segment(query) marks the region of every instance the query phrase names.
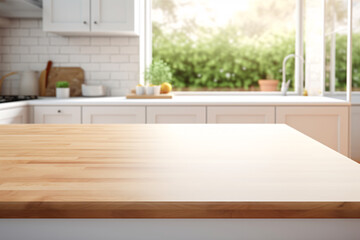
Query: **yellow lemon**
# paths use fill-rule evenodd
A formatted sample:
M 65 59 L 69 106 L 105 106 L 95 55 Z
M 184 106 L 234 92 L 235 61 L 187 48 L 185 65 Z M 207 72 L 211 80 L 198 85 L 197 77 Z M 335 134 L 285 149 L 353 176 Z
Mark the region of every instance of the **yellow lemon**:
M 142 84 L 138 84 L 137 87 L 143 87 L 143 85 Z
M 161 93 L 162 93 L 166 94 L 171 92 L 172 90 L 172 85 L 170 83 L 164 82 L 166 83 L 162 83 L 161 88 Z
M 308 96 L 308 92 L 307 89 L 304 89 L 303 94 L 303 96 Z

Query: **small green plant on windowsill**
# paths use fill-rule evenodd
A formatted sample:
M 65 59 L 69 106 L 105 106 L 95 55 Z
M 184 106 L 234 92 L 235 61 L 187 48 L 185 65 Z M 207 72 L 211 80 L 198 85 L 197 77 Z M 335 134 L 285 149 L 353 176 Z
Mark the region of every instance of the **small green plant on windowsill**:
M 162 60 L 154 60 L 151 65 L 147 68 L 144 75 L 145 75 L 145 80 L 147 84 L 156 85 L 154 86 L 159 86 L 163 83 L 167 82 L 171 82 L 172 78 L 172 73 L 170 68 L 167 64 L 167 63 Z

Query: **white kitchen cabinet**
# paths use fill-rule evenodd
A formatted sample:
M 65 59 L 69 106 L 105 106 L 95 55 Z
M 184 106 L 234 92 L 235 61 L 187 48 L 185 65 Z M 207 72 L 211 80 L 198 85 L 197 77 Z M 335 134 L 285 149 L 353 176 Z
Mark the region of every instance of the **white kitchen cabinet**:
M 37 106 L 35 107 L 34 108 L 34 123 L 37 124 L 81 124 L 81 107 L 65 106 Z
M 250 123 L 261 123 L 259 124 L 268 123 L 275 123 L 275 107 L 256 107 L 258 106 L 250 107 L 238 107 L 229 106 L 225 107 L 207 107 L 207 123 L 230 123 L 234 124 L 239 123 L 245 124 Z
M 145 107 L 110 107 L 112 106 L 105 107 L 83 107 L 83 114 L 82 119 L 84 124 L 136 124 L 134 123 L 145 124 L 146 120 L 145 111 L 146 113 Z
M 352 159 L 357 161 L 360 162 L 360 106 L 352 106 L 351 113 L 351 157 Z
M 292 127 L 331 148 L 347 156 L 349 155 L 349 106 L 337 107 L 301 107 L 293 106 L 291 107 L 276 107 L 276 123 L 284 123 Z
M 43 30 L 45 31 L 76 35 L 77 33 L 80 35 L 97 35 L 101 34 L 128 35 L 138 35 L 139 31 L 140 15 L 140 9 L 139 0 L 44 0 L 43 5 Z
M 95 33 L 111 33 L 126 34 L 130 35 L 134 34 L 138 34 L 139 30 L 139 0 L 91 0 L 91 17 L 92 21 L 91 26 L 91 31 Z
M 0 110 L 0 124 L 23 124 L 28 123 L 28 108 L 27 106 L 25 107 L 17 107 L 6 109 Z
M 189 124 L 202 123 L 206 123 L 206 107 L 182 107 L 178 106 L 170 107 L 165 107 L 159 106 L 161 107 L 147 107 L 147 123 L 154 124 L 180 124 L 185 123 Z
M 91 22 L 90 13 L 90 0 L 43 0 L 43 30 L 53 32 L 70 32 L 86 33 L 90 32 L 90 26 Z

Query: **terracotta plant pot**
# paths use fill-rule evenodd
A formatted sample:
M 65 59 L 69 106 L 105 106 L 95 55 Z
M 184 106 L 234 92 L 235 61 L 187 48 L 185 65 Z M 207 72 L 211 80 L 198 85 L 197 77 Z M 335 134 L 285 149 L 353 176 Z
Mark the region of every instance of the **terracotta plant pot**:
M 267 92 L 272 91 L 276 91 L 278 90 L 278 86 L 279 80 L 263 80 L 263 79 L 258 81 L 260 87 L 260 91 L 263 91 Z

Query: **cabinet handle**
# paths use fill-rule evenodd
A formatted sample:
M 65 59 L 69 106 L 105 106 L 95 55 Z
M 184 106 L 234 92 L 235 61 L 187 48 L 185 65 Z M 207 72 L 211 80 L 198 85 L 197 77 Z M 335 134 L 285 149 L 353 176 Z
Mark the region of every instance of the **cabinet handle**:
M 83 24 L 87 24 L 87 21 L 83 21 Z
M 97 24 L 99 22 L 95 21 L 94 20 L 94 24 Z
M 61 110 L 56 111 L 59 113 L 61 113 Z

